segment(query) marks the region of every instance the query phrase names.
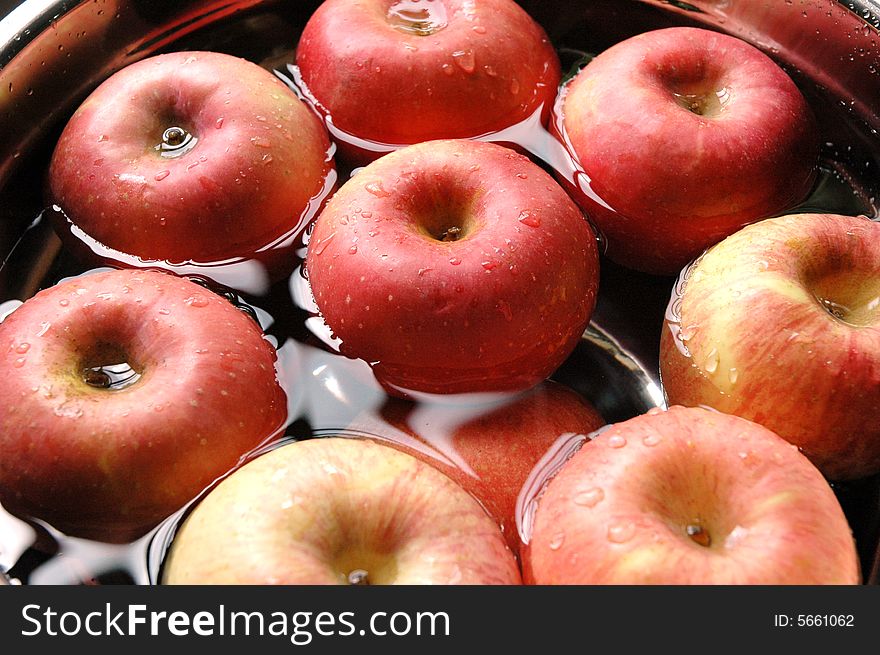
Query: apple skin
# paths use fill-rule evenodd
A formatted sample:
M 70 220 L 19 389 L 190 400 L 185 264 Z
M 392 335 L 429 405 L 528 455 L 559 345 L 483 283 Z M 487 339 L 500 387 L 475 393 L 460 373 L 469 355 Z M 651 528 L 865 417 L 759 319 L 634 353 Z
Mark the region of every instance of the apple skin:
M 165 584 L 346 584 L 351 571 L 366 570 L 370 584 L 521 584 L 519 569 L 494 522 L 468 493 L 438 471 L 409 455 L 367 440 L 330 437 L 288 444 L 255 459 L 221 482 L 194 509 L 175 536 L 161 575 Z
M 409 390 L 437 394 L 525 390 L 549 376 L 573 350 L 588 322 L 594 306 L 598 283 L 598 252 L 594 235 L 578 208 L 549 175 L 525 157 L 499 145 L 464 140 L 444 140 L 413 145 L 389 154 L 364 168 L 338 191 L 315 221 L 305 266 L 316 303 L 326 323 L 342 342 L 342 353 L 373 363 L 374 375 L 392 393 L 405 396 Z M 439 239 L 448 228 L 461 228 L 458 240 L 444 241 Z
M 365 413 L 355 418 L 349 429 L 369 434 L 432 465 L 454 480 L 474 496 L 497 522 L 512 551 L 517 553 L 521 544 L 516 513 L 518 495 L 537 463 L 561 442 L 568 442 L 574 435 L 591 433 L 606 424 L 598 411 L 579 394 L 556 382 L 547 381 L 526 392 L 489 404 L 418 404 L 392 398 L 375 412 Z
M 560 61 L 542 28 L 512 0 L 416 0 L 394 3 L 387 0 L 327 0 L 313 14 L 301 35 L 296 56 L 302 79 L 320 111 L 329 115 L 335 127 L 359 139 L 386 144 L 403 145 L 436 139 L 469 138 L 492 133 L 518 123 L 540 110 L 546 125 L 560 80 Z M 446 26 L 424 36 L 395 26 L 406 22 L 388 16 L 431 16 Z M 341 140 L 340 151 L 362 162 L 378 155 Z
M 286 397 L 275 376 L 275 351 L 253 320 L 221 297 L 190 281 L 153 271 L 117 270 L 70 279 L 33 296 L 0 323 L 0 374 L 6 381 L 0 391 L 0 500 L 9 511 L 45 520 L 67 534 L 114 542 L 124 542 L 141 535 L 190 500 L 280 428 L 286 416 Z M 83 380 L 83 368 L 127 361 L 141 377 L 127 388 L 111 389 L 92 387 Z
M 128 66 L 107 79 L 78 108 L 66 126 L 54 150 L 49 171 L 50 195 L 76 226 L 107 247 L 148 260 L 213 262 L 252 254 L 286 234 L 305 227 L 310 201 L 320 195 L 333 166 L 327 135 L 317 116 L 271 73 L 246 60 L 224 54 L 204 52 L 178 52 L 151 57 Z M 195 145 L 173 158 L 157 150 L 167 128 L 180 127 L 196 137 Z
M 676 311 L 681 320 L 668 322 L 661 337 L 661 374 L 664 391 L 670 403 L 708 406 L 758 422 L 795 444 L 830 479 L 857 479 L 880 471 L 880 348 L 880 225 L 863 217 L 805 214 L 769 219 L 744 228 L 707 252 L 688 273 Z M 852 311 L 841 318 L 831 314 L 829 302 Z
M 679 27 L 647 32 L 619 43 L 593 59 L 562 92 L 555 121 L 557 132 L 603 204 L 572 184 L 569 189 L 606 238 L 608 257 L 622 265 L 649 273 L 672 275 L 710 246 L 746 224 L 782 212 L 802 200 L 812 188 L 817 169 L 819 138 L 815 117 L 795 84 L 770 58 L 742 40 L 702 29 Z M 699 104 L 706 98 L 702 115 L 683 107 L 689 96 Z
M 861 576 L 852 533 L 836 497 L 818 470 L 794 447 L 765 428 L 743 419 L 702 408 L 674 407 L 667 411 L 656 410 L 613 426 L 586 443 L 549 482 L 539 500 L 531 541 L 524 555 L 524 578 L 534 584 L 858 584 Z M 688 526 L 700 526 L 707 541 L 701 544 L 687 534 Z

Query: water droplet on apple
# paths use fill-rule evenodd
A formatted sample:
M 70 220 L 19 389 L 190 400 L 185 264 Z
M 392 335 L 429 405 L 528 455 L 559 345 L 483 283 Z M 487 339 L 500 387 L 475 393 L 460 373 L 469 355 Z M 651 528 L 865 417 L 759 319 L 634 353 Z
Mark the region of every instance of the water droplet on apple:
M 98 138 L 98 142 L 105 142 L 109 140 L 109 137 L 105 134 L 101 134 Z
M 441 65 L 441 69 L 444 73 L 448 75 L 453 75 L 454 71 L 453 67 L 449 64 L 445 63 Z
M 486 32 L 486 28 L 481 25 L 475 25 L 471 27 L 473 31 L 478 34 L 485 34 Z
M 468 49 L 469 50 L 462 50 L 453 52 L 452 55 L 453 61 L 465 72 L 469 74 L 473 73 L 475 69 L 475 57 L 473 51 Z
M 348 253 L 353 255 L 357 253 L 358 252 L 358 248 L 357 244 L 353 244 L 348 250 Z
M 663 440 L 660 436 L 656 434 L 650 434 L 645 436 L 642 441 L 644 445 L 648 447 L 652 447 L 657 445 Z
M 206 307 L 209 303 L 208 299 L 204 295 L 200 294 L 195 294 L 185 299 L 184 303 L 188 305 L 193 307 L 198 308 Z
M 521 172 L 516 174 L 516 177 L 520 179 L 527 179 L 528 177 L 526 173 L 523 173 Z
M 381 181 L 367 183 L 364 187 L 366 191 L 376 197 L 381 198 L 387 197 L 391 195 L 391 193 L 384 189 Z
M 554 551 L 559 550 L 562 546 L 564 542 L 565 538 L 565 533 L 559 532 L 553 536 L 548 545 L 549 548 Z
M 222 116 L 217 118 L 214 124 L 215 128 L 217 129 L 221 129 L 223 125 L 224 121 L 224 116 L 223 118 Z
M 719 364 L 720 358 L 717 349 L 714 348 L 708 353 L 706 361 L 704 365 L 705 369 L 709 374 L 714 373 L 717 369 Z
M 271 148 L 271 142 L 268 138 L 261 136 L 255 136 L 250 139 L 253 144 L 258 147 L 267 148 Z
M 94 388 L 116 390 L 123 389 L 132 385 L 140 379 L 141 374 L 126 361 L 115 361 L 117 362 L 83 368 L 81 372 L 81 378 L 85 384 Z
M 267 153 L 262 156 L 261 161 L 264 165 L 266 165 L 272 162 L 273 158 L 271 154 Z
M 59 299 L 59 305 L 63 307 L 67 307 L 69 304 L 69 300 L 65 299 L 61 299 L 60 301 Z
M 15 368 L 19 368 L 23 367 L 26 362 L 26 358 L 24 357 L 20 357 L 15 359 L 13 365 Z
M 498 309 L 504 317 L 506 321 L 510 322 L 513 320 L 513 316 L 510 304 L 503 300 L 498 300 L 496 304 L 496 309 Z
M 605 495 L 603 489 L 599 487 L 593 487 L 577 494 L 572 501 L 579 506 L 592 508 L 604 499 Z
M 739 374 L 737 368 L 734 367 L 729 369 L 728 378 L 731 384 L 736 384 Z
M 626 446 L 627 442 L 626 438 L 620 435 L 612 435 L 608 440 L 609 447 L 617 449 Z
M 679 340 L 683 341 L 687 341 L 693 338 L 696 333 L 697 329 L 697 325 L 688 325 L 690 326 L 683 327 L 678 334 Z
M 652 416 L 658 415 L 659 414 L 663 412 L 662 408 L 656 406 L 651 408 L 647 411 L 647 415 Z
M 527 210 L 523 210 L 518 217 L 518 221 L 530 227 L 536 228 L 540 227 L 541 223 L 540 218 L 536 215 Z
M 30 348 L 30 344 L 26 342 L 23 342 L 17 346 L 15 350 L 18 354 L 23 354 L 27 353 Z
M 449 259 L 449 263 L 453 265 L 457 265 L 461 264 L 461 259 L 457 257 L 452 257 Z
M 498 74 L 496 70 L 490 65 L 489 66 L 488 64 L 483 66 L 483 68 L 487 75 L 491 77 L 496 77 Z
M 625 543 L 630 540 L 635 536 L 636 530 L 635 524 L 629 521 L 613 523 L 608 527 L 607 533 L 607 537 L 610 542 L 617 543 Z
M 499 265 L 496 261 L 488 260 L 487 260 L 482 262 L 481 261 L 481 265 L 485 270 L 490 271 L 494 269 Z
M 509 88 L 512 95 L 518 95 L 520 88 L 520 84 L 516 78 L 512 78 Z
M 323 238 L 317 241 L 310 246 L 312 252 L 316 255 L 321 255 L 335 236 L 337 234 L 333 232 Z
M 164 180 L 166 178 L 170 175 L 170 170 L 164 170 L 155 174 L 155 180 L 158 181 Z

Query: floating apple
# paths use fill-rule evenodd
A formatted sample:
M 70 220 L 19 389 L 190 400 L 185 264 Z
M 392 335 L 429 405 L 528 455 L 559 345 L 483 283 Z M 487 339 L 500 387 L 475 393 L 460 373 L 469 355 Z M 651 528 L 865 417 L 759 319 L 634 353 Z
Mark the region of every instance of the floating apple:
M 580 395 L 558 383 L 547 381 L 524 393 L 489 403 L 476 402 L 427 404 L 391 399 L 376 412 L 357 417 L 350 428 L 372 434 L 433 465 L 469 491 L 497 521 L 512 550 L 518 553 L 520 537 L 517 527 L 517 498 L 537 463 L 580 435 L 589 434 L 606 423 L 600 414 Z
M 751 225 L 716 245 L 687 272 L 675 295 L 661 341 L 661 371 L 664 389 L 670 403 L 709 406 L 759 422 L 798 446 L 825 475 L 833 479 L 858 478 L 880 471 L 880 340 L 880 225 L 863 217 L 805 214 L 770 219 Z
M 447 140 L 417 144 L 384 156 L 359 172 L 338 191 L 316 220 L 305 263 L 314 297 L 323 318 L 342 343 L 342 353 L 373 363 L 377 379 L 393 392 L 455 393 L 524 390 L 542 381 L 558 367 L 575 346 L 591 316 L 598 284 L 598 255 L 594 234 L 576 206 L 547 173 L 523 156 L 499 145 L 463 140 Z
M 816 174 L 819 136 L 812 112 L 794 82 L 772 60 L 745 41 L 703 29 L 678 27 L 644 33 L 619 43 L 593 59 L 565 89 L 556 125 L 576 162 L 589 179 L 590 194 L 574 188 L 574 194 L 607 239 L 609 258 L 627 266 L 650 273 L 674 274 L 705 249 L 746 224 L 786 210 L 804 198 L 811 188 Z
M 533 535 L 523 560 L 526 579 L 539 584 L 858 584 L 861 575 L 853 538 L 839 502 L 819 471 L 791 445 L 765 428 L 747 420 L 701 408 L 674 407 L 667 412 L 657 410 L 613 426 L 586 443 L 551 480 L 538 500 Z
M 67 533 L 109 541 L 123 541 L 138 536 L 183 505 L 279 429 L 286 416 L 285 395 L 275 378 L 275 352 L 254 321 L 221 297 L 192 282 L 159 272 L 119 270 L 76 277 L 36 294 L 0 323 L 0 375 L 5 381 L 0 392 L 0 502 L 11 511 L 45 520 Z
M 251 62 L 224 54 L 204 52 L 175 52 L 138 61 L 110 77 L 83 102 L 66 125 L 53 153 L 49 173 L 52 201 L 59 204 L 73 224 L 106 247 L 148 260 L 208 262 L 249 255 L 305 225 L 312 200 L 322 194 L 333 164 L 328 154 L 329 140 L 318 118 L 275 76 Z
M 409 455 L 367 440 L 330 437 L 285 445 L 255 459 L 224 480 L 199 503 L 177 533 L 163 568 L 163 581 L 167 584 L 520 584 L 520 575 L 513 554 L 507 549 L 497 525 L 471 496 L 446 476 Z
M 318 108 L 328 116 L 329 125 L 345 152 L 359 159 L 375 158 L 388 144 L 396 146 L 443 138 L 468 138 L 488 134 L 518 123 L 540 111 L 546 123 L 560 80 L 560 61 L 542 29 L 513 0 L 330 0 L 322 4 L 308 22 L 300 38 L 296 59 L 303 81 Z

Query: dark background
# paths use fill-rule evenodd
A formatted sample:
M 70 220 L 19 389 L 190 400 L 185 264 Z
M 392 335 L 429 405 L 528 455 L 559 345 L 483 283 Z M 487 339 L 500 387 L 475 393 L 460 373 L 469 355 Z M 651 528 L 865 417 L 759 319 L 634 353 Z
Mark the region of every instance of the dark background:
M 8 13 L 15 7 L 19 4 L 21 4 L 20 0 L 0 0 L 0 15 L 4 16 Z

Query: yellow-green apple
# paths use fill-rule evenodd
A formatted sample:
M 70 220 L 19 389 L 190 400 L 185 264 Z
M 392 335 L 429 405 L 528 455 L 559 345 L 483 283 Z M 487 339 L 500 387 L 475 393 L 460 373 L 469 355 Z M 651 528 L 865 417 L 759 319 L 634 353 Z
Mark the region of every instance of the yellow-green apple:
M 253 63 L 228 55 L 206 52 L 177 52 L 144 59 L 121 70 L 102 83 L 73 114 L 54 149 L 49 171 L 50 195 L 77 227 L 106 247 L 148 260 L 212 262 L 251 254 L 304 226 L 312 198 L 320 196 L 333 166 L 328 137 L 318 117 L 272 74 Z
M 776 214 L 798 203 L 810 190 L 816 175 L 819 136 L 814 116 L 795 83 L 770 58 L 743 40 L 703 29 L 679 27 L 646 32 L 619 43 L 594 58 L 564 90 L 554 125 L 589 181 L 590 194 L 572 185 L 573 193 L 607 239 L 609 258 L 629 267 L 656 274 L 674 274 L 706 248 L 750 222 Z
M 476 137 L 504 129 L 540 112 L 546 123 L 560 80 L 560 62 L 543 29 L 511 0 L 327 0 L 310 18 L 301 36 L 296 56 L 301 78 L 316 106 L 327 116 L 328 125 L 345 153 L 360 160 L 375 158 L 387 146 L 397 146 L 437 139 Z
M 518 553 L 520 537 L 517 527 L 517 500 L 523 486 L 538 462 L 561 444 L 568 443 L 575 434 L 587 435 L 606 423 L 595 408 L 580 395 L 558 383 L 547 381 L 522 394 L 512 395 L 491 403 L 414 403 L 398 399 L 391 399 L 375 411 L 363 413 L 352 422 L 351 429 L 372 435 L 433 465 L 469 491 L 497 521 L 511 549 Z
M 500 145 L 464 140 L 442 140 L 413 145 L 389 154 L 364 168 L 338 191 L 315 221 L 305 266 L 321 316 L 342 343 L 342 353 L 371 362 L 377 379 L 392 392 L 454 393 L 523 390 L 542 381 L 558 367 L 577 343 L 593 311 L 598 282 L 598 253 L 593 232 L 574 203 L 547 173 L 523 156 Z
M 880 338 L 880 224 L 863 217 L 805 214 L 768 219 L 746 227 L 711 249 L 686 272 L 671 301 L 667 324 L 661 338 L 661 373 L 664 390 L 671 404 L 706 405 L 759 422 L 798 446 L 825 475 L 833 479 L 860 478 L 880 471 Z
M 468 493 L 440 472 L 409 455 L 368 440 L 328 437 L 285 445 L 255 459 L 233 473 L 201 500 L 177 532 L 165 562 L 162 577 L 165 584 L 520 584 L 520 572 L 495 523 Z
M 536 584 L 858 584 L 861 575 L 852 533 L 836 497 L 819 471 L 793 446 L 757 423 L 707 409 L 675 407 L 665 412 L 657 410 L 615 425 L 586 442 L 550 481 L 539 498 L 531 540 L 524 554 L 524 578 Z
M 223 298 L 188 280 L 153 271 L 115 270 L 73 278 L 38 293 L 0 322 L 0 376 L 5 380 L 0 395 L 0 502 L 14 513 L 39 518 L 70 534 L 109 541 L 124 541 L 143 534 L 236 465 L 242 456 L 278 431 L 286 417 L 285 394 L 276 380 L 275 351 L 254 321 Z

